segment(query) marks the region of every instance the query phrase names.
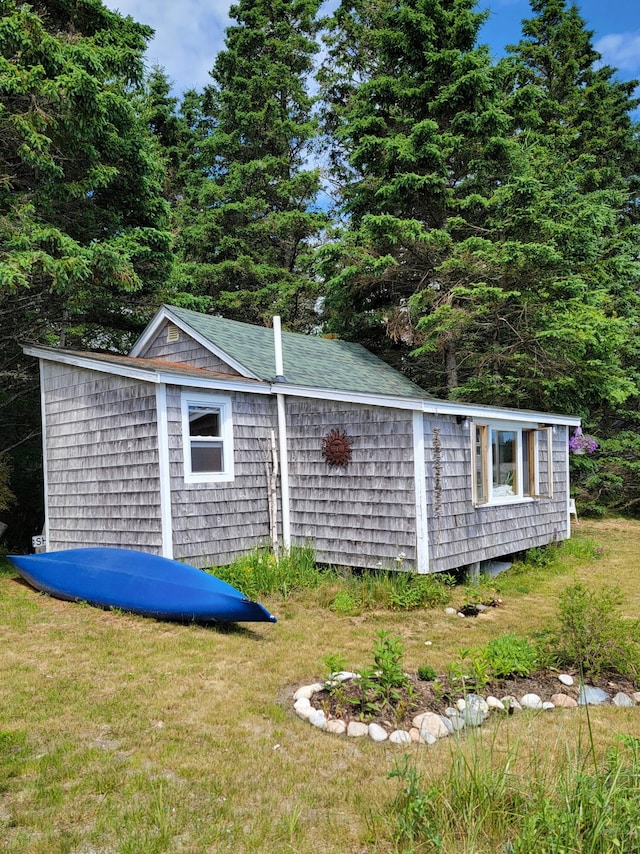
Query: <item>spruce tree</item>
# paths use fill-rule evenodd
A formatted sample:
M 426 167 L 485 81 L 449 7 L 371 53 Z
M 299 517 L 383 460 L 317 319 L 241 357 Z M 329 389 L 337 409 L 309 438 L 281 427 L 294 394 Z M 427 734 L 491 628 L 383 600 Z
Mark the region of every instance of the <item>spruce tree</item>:
M 326 107 L 326 128 L 337 141 L 333 161 L 343 166 L 337 177 L 345 182 L 343 210 L 348 224 L 340 237 L 323 250 L 320 268 L 326 279 L 326 323 L 341 334 L 361 341 L 437 393 L 445 394 L 459 385 L 460 337 L 454 329 L 440 338 L 436 352 L 427 359 L 413 360 L 408 355 L 424 338 L 415 325 L 420 316 L 410 307 L 417 294 L 423 294 L 420 312 L 429 311 L 427 295 L 444 301 L 455 281 L 443 268 L 457 243 L 483 232 L 486 207 L 495 187 L 509 174 L 512 144 L 508 135 L 509 119 L 502 107 L 500 82 L 486 47 L 476 47 L 477 34 L 487 15 L 475 11 L 475 0 L 381 0 L 344 0 L 328 23 L 328 59 L 319 77 Z
M 106 9 L 99 0 L 33 2 L 27 5 L 13 0 L 0 0 L 0 374 L 0 452 L 11 452 L 2 462 L 13 470 L 12 488 L 21 502 L 39 494 L 35 479 L 39 465 L 37 365 L 20 352 L 24 342 L 126 349 L 156 306 L 156 294 L 169 272 L 171 243 L 167 207 L 161 195 L 161 165 L 149 136 L 132 103 L 132 93 L 143 77 L 143 55 L 152 30 Z
M 593 151 L 571 158 L 552 129 L 548 135 L 531 127 L 541 89 L 527 91 L 509 66 L 493 67 L 485 49 L 474 46 L 482 17 L 464 0 L 405 0 L 399 3 L 371 4 L 361 0 L 344 0 L 332 22 L 331 57 L 337 70 L 325 70 L 323 84 L 330 106 L 329 125 L 344 150 L 345 208 L 350 220 L 342 239 L 324 249 L 321 268 L 328 277 L 327 317 L 335 329 L 364 341 L 387 355 L 395 338 L 398 364 L 434 393 L 487 403 L 581 413 L 589 400 L 622 401 L 634 388 L 619 356 L 629 333 L 629 318 L 615 309 L 612 296 L 622 276 L 632 283 L 635 273 L 633 236 L 620 227 L 628 185 L 622 180 L 604 180 L 605 162 L 598 163 Z M 622 286 L 630 308 L 634 289 Z M 520 119 L 526 107 L 532 115 L 528 126 Z
M 212 309 L 241 320 L 260 323 L 278 312 L 291 327 L 306 328 L 314 323 L 315 286 L 309 267 L 310 243 L 327 221 L 325 215 L 314 207 L 320 188 L 319 170 L 308 167 L 309 150 L 317 132 L 307 85 L 317 47 L 314 37 L 320 0 L 241 0 L 229 10 L 234 24 L 227 29 L 225 49 L 218 54 L 211 74 L 214 83 L 205 90 L 197 130 L 201 131 L 192 153 L 193 174 L 185 189 L 184 203 L 178 213 L 179 259 L 175 284 L 197 295 L 210 297 Z
M 540 153 L 536 179 L 556 188 L 557 205 L 548 211 L 556 230 L 564 228 L 574 250 L 569 254 L 582 312 L 597 302 L 608 322 L 593 337 L 584 358 L 572 367 L 570 382 L 583 391 L 576 409 L 585 419 L 585 428 L 597 434 L 601 444 L 595 458 L 574 459 L 574 482 L 583 504 L 601 512 L 604 505 L 637 513 L 640 502 L 638 455 L 640 448 L 640 421 L 637 391 L 640 374 L 640 349 L 638 345 L 640 274 L 640 237 L 638 223 L 640 176 L 640 126 L 634 116 L 640 101 L 634 94 L 639 81 L 622 81 L 615 69 L 603 64 L 577 7 L 562 0 L 531 0 L 532 18 L 523 22 L 523 39 L 510 49 L 511 57 L 504 62 L 512 95 L 512 109 L 520 131 L 520 138 Z M 576 321 L 566 335 L 579 348 L 590 338 L 587 331 Z M 571 198 L 580 199 L 583 215 L 573 221 L 566 215 Z M 596 366 L 593 378 L 588 375 L 590 362 Z M 570 180 L 572 196 L 565 190 Z

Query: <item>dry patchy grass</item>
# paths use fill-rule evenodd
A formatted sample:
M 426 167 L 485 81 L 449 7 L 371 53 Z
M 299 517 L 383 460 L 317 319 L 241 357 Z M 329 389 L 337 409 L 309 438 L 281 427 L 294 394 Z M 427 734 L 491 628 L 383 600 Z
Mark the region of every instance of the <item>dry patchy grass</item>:
M 640 603 L 640 523 L 614 520 L 580 525 L 577 538 L 594 538 L 606 551 L 598 561 L 568 560 L 563 573 L 539 574 L 525 592 L 504 593 L 505 606 L 467 621 L 444 616 L 442 609 L 405 613 L 375 612 L 356 617 L 341 616 L 314 604 L 312 595 L 263 602 L 280 622 L 227 629 L 174 625 L 57 601 L 40 595 L 9 575 L 0 576 L 0 825 L 4 851 L 39 854 L 107 852 L 295 852 L 320 848 L 326 852 L 386 852 L 394 850 L 393 826 L 387 809 L 399 785 L 387 776 L 406 749 L 329 736 L 297 719 L 291 709 L 293 687 L 323 676 L 323 657 L 340 652 L 352 668 L 370 663 L 373 640 L 384 629 L 403 639 L 407 669 L 426 663 L 442 669 L 461 646 L 482 644 L 503 631 L 528 634 L 554 619 L 559 591 L 575 579 L 597 585 L 616 582 L 623 591 L 626 614 L 637 617 Z M 436 778 L 450 769 L 453 750 L 469 751 L 470 762 L 479 748 L 496 761 L 517 744 L 519 770 L 551 769 L 587 747 L 585 713 L 556 713 L 542 717 L 527 715 L 499 726 L 490 724 L 470 739 L 410 750 L 417 766 Z M 640 736 L 640 710 L 602 708 L 591 713 L 591 733 L 600 757 L 618 733 Z

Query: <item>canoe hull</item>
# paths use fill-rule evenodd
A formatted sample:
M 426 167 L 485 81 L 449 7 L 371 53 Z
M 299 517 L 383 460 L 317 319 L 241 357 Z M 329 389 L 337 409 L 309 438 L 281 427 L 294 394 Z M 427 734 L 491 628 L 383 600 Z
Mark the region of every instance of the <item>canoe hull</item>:
M 30 555 L 9 555 L 9 560 L 24 579 L 33 587 L 54 597 L 70 601 L 82 601 L 98 607 L 116 609 L 164 620 L 206 622 L 275 622 L 276 618 L 261 605 L 250 600 L 235 588 L 212 575 L 190 565 L 134 550 L 114 548 L 86 548 Z

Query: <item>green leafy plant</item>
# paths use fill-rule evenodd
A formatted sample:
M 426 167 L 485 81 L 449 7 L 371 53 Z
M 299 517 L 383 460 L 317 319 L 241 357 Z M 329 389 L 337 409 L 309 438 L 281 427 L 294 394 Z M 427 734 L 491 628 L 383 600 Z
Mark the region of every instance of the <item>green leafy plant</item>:
M 483 654 L 494 677 L 500 678 L 514 675 L 521 676 L 528 676 L 537 668 L 538 658 L 535 646 L 525 638 L 508 632 L 491 640 L 484 646 Z
M 489 666 L 482 648 L 459 648 L 457 657 L 448 664 L 447 673 L 452 684 L 459 684 L 463 689 L 480 693 L 490 680 Z
M 320 569 L 316 564 L 313 550 L 309 547 L 292 547 L 289 551 L 278 558 L 271 550 L 257 549 L 227 566 L 214 568 L 212 572 L 221 579 L 234 586 L 251 599 L 270 594 L 280 594 L 284 599 L 294 592 L 316 588 L 332 574 L 329 570 Z
M 361 604 L 349 590 L 345 589 L 337 592 L 330 606 L 331 610 L 337 613 L 345 615 L 354 615 L 360 613 L 362 609 Z
M 351 700 L 352 704 L 358 707 L 361 717 L 372 715 L 376 716 L 388 712 L 397 718 L 397 708 L 411 692 L 410 680 L 402 667 L 403 646 L 400 639 L 387 631 L 381 631 L 374 642 L 373 665 L 362 669 L 357 683 L 358 695 Z
M 346 663 L 343 655 L 339 653 L 332 653 L 325 656 L 322 660 L 327 674 L 326 680 L 329 683 L 336 681 L 331 678 L 336 674 L 346 669 Z
M 436 670 L 432 667 L 428 665 L 422 665 L 418 667 L 417 672 L 418 679 L 422 681 L 432 681 L 436 680 L 438 674 Z

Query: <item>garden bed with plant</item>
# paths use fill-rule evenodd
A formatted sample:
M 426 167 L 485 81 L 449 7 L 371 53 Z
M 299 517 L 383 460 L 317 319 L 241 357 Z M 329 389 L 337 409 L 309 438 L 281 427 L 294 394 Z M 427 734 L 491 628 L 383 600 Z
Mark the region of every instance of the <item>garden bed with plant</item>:
M 385 631 L 380 632 L 374 644 L 372 662 L 357 672 L 354 678 L 339 678 L 337 674 L 348 673 L 348 664 L 340 653 L 325 657 L 324 689 L 314 693 L 310 699 L 312 707 L 324 711 L 327 718 L 379 724 L 388 728 L 410 730 L 415 715 L 427 711 L 442 714 L 470 694 L 503 698 L 535 694 L 544 702 L 561 693 L 578 701 L 581 684 L 599 688 L 611 697 L 621 693 L 629 696 L 638 691 L 640 671 L 640 622 L 621 618 L 619 613 L 621 598 L 616 588 L 604 587 L 596 591 L 576 582 L 561 593 L 556 623 L 532 638 L 505 632 L 482 646 L 461 648 L 444 672 L 438 672 L 427 663 L 408 673 L 403 666 L 403 647 L 400 639 Z M 560 674 L 573 677 L 573 684 L 559 681 Z

